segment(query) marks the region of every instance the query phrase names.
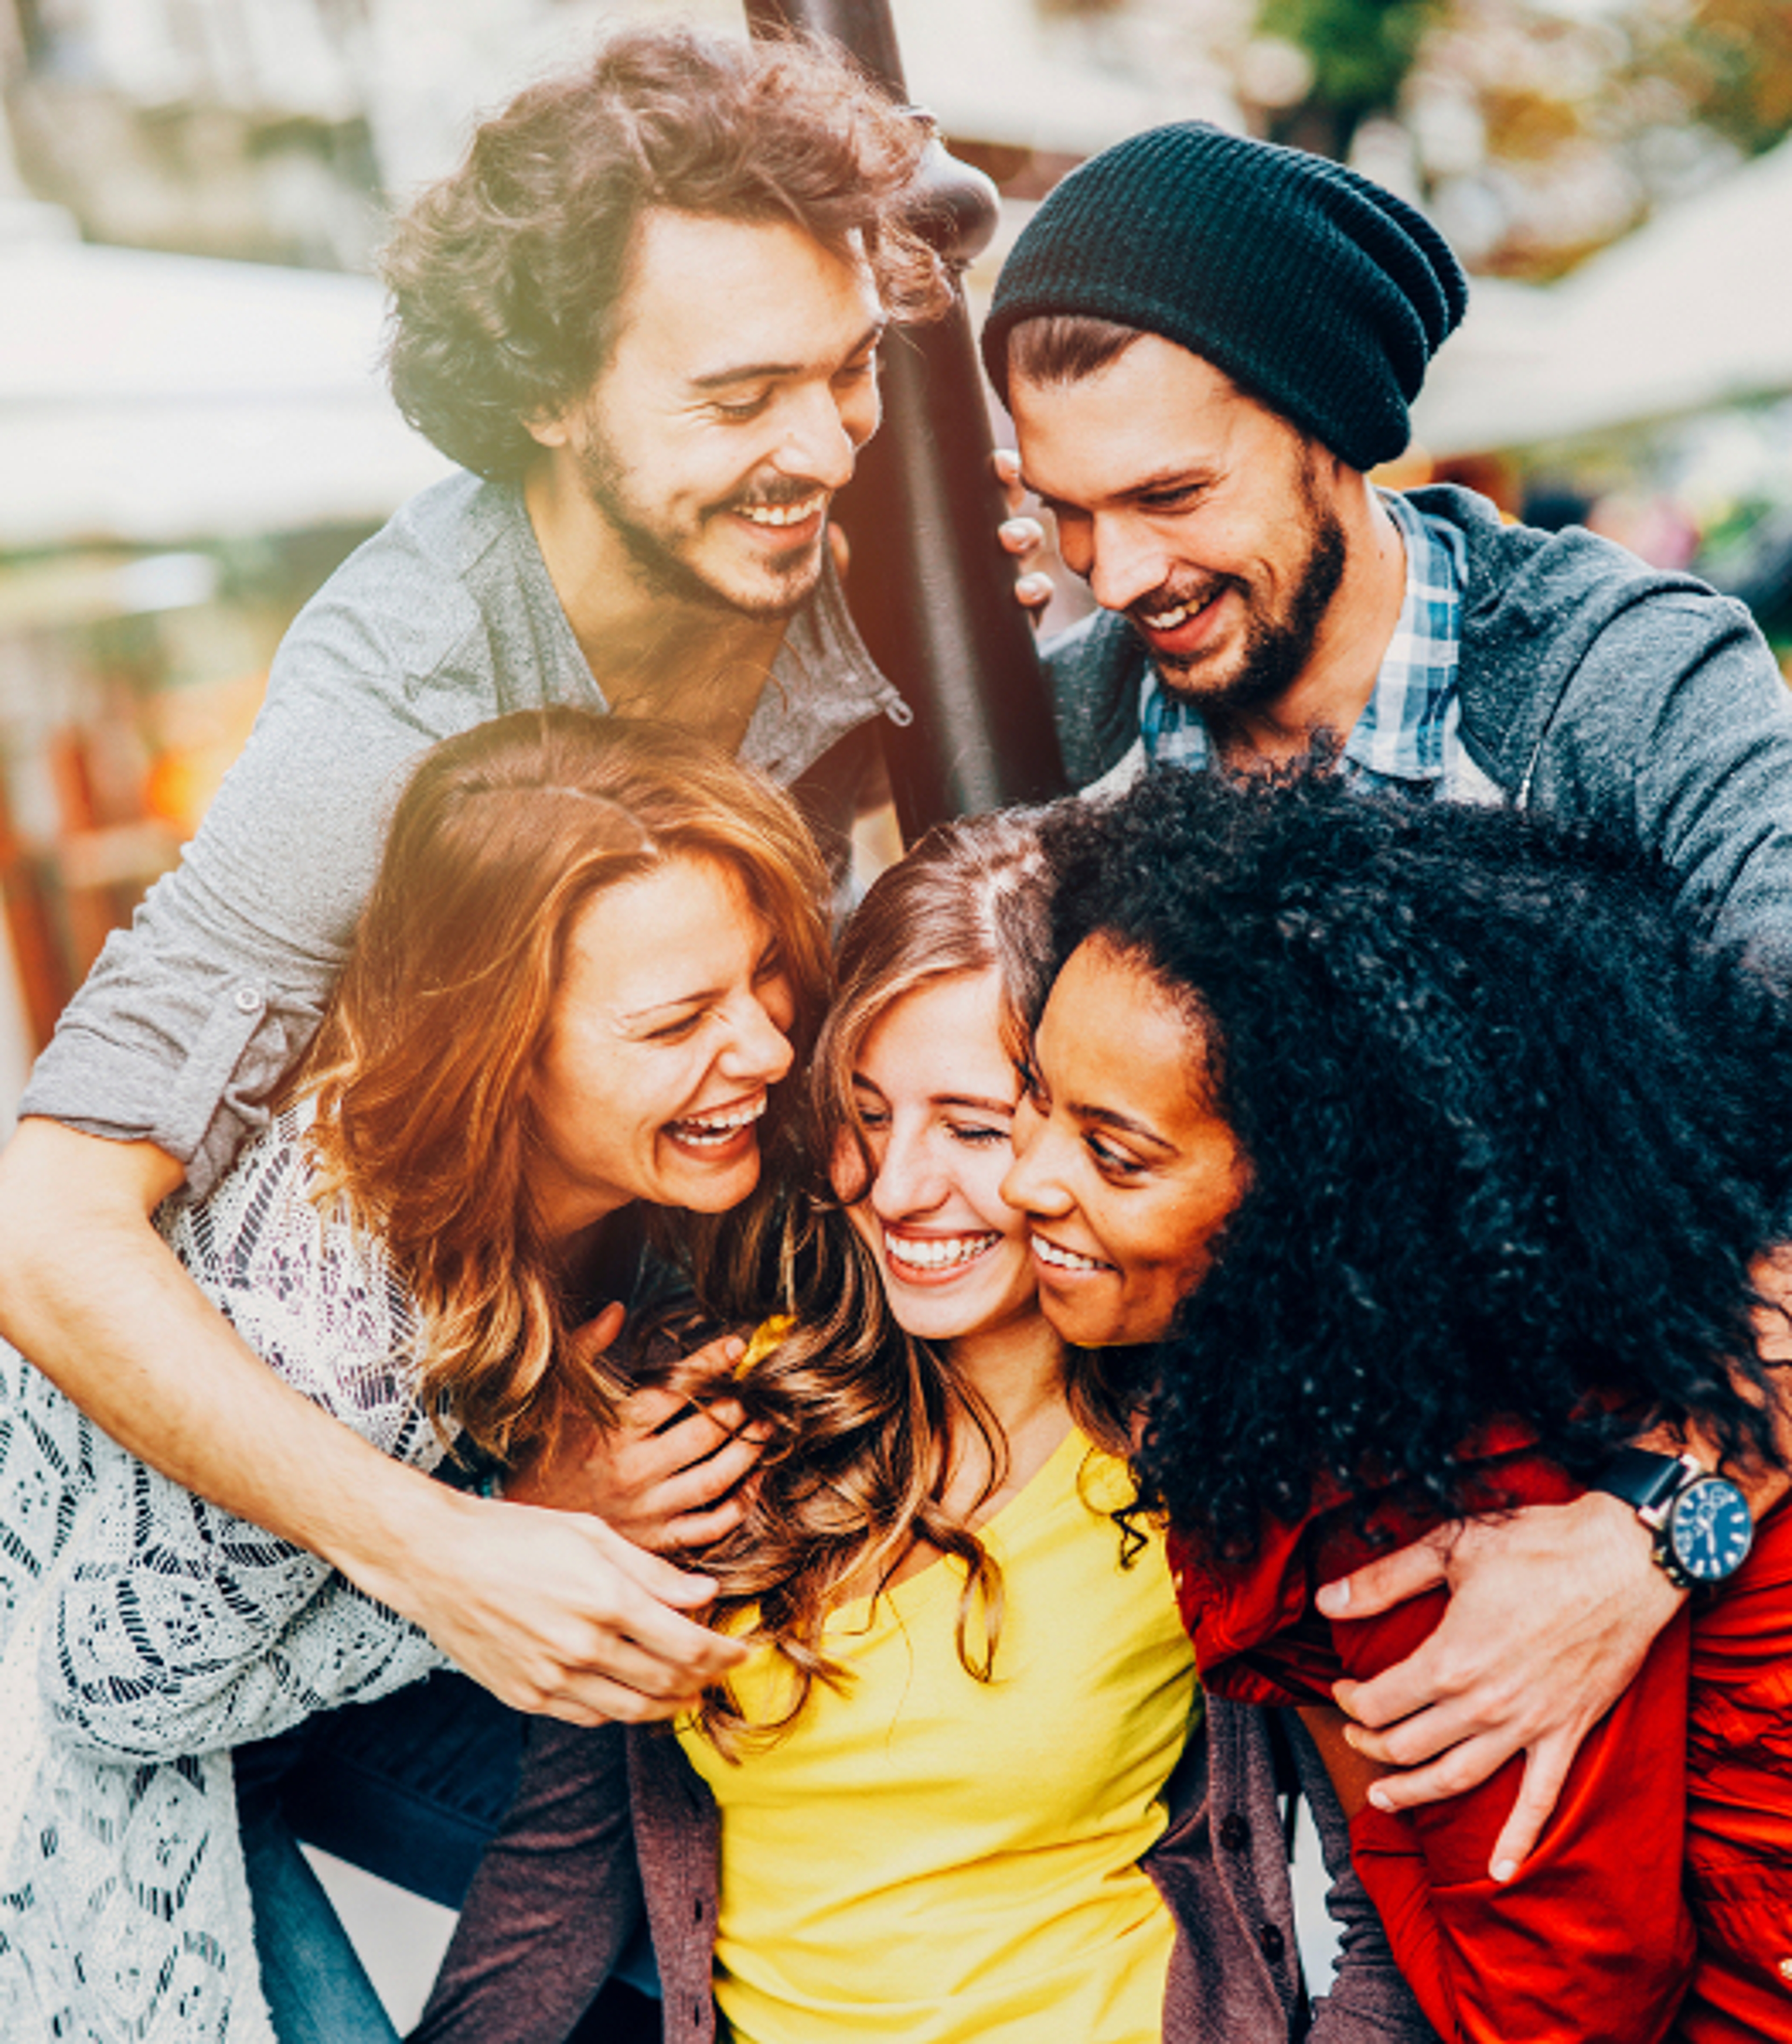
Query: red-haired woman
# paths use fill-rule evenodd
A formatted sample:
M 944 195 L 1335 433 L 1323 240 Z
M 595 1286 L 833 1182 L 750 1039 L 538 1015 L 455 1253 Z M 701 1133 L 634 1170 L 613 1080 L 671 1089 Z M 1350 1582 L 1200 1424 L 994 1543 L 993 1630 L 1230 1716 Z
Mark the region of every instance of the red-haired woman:
M 783 1081 L 819 1016 L 827 975 L 824 876 L 799 816 L 783 795 L 689 736 L 565 710 L 518 713 L 441 743 L 423 759 L 398 804 L 379 876 L 316 1042 L 271 1128 L 207 1199 L 164 1208 L 159 1224 L 190 1274 L 271 1367 L 392 1456 L 433 1470 L 452 1454 L 502 1474 L 523 1500 L 555 1499 L 609 1408 L 596 1337 L 578 1330 L 614 1291 L 629 1209 L 644 1208 L 668 1243 L 714 1234 L 727 1212 L 761 1197 L 762 1161 L 782 1139 Z M 0 2035 L 137 2044 L 391 2035 L 365 1983 L 331 2005 L 316 1952 L 257 1969 L 257 1946 L 280 1947 L 286 1928 L 257 1879 L 252 1921 L 233 1758 L 338 1705 L 381 1697 L 445 1666 L 431 1641 L 306 1553 L 229 1516 L 127 1455 L 12 1350 L 0 1351 Z M 683 1623 L 643 1594 L 639 1624 Z

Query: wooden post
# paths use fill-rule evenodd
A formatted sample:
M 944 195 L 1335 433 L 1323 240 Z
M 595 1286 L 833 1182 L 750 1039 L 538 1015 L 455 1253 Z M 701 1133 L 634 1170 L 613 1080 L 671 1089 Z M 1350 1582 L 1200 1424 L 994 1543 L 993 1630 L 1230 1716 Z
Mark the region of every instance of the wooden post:
M 888 742 L 894 794 L 906 837 L 944 816 L 1059 795 L 1067 786 L 1047 684 L 1028 620 L 1013 596 L 1014 564 L 995 537 L 1006 508 L 991 467 L 994 439 L 968 313 L 961 293 L 944 321 L 890 333 L 883 355 L 884 421 L 839 501 L 841 526 L 852 540 L 848 601 L 870 652 L 913 706 L 915 723 Z M 908 98 L 888 0 L 746 0 L 749 25 L 756 35 L 801 30 L 833 37 L 899 99 Z M 957 271 L 987 244 L 997 221 L 996 190 L 985 176 L 935 148 L 917 198 L 916 224 Z

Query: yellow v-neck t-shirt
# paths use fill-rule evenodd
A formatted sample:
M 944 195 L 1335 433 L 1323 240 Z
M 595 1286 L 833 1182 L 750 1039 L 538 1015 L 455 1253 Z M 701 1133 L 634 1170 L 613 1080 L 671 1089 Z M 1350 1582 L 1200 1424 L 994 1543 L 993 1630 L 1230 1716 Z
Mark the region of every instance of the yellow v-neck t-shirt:
M 876 1599 L 846 1603 L 829 1617 L 825 1646 L 855 1676 L 844 1695 L 817 1683 L 796 1724 L 779 1744 L 730 1764 L 687 1724 L 679 1729 L 684 1751 L 715 1793 L 721 1817 L 721 1885 L 715 1976 L 717 2001 L 737 2044 L 836 2044 L 842 2035 L 917 2044 L 1158 2044 L 1174 1927 L 1140 1860 L 1163 1831 L 1162 1792 L 1184 1744 L 1195 1696 L 1194 1665 L 1159 1539 L 1122 1569 L 1119 1531 L 1106 1513 L 1130 1494 L 1125 1467 L 1074 1430 L 1029 1483 L 979 1530 L 1002 1567 L 1006 1601 L 992 1684 L 975 1681 L 959 1663 L 955 1631 L 963 1570 L 949 1558 L 936 1562 Z M 787 1671 L 761 1654 L 734 1681 L 749 1719 L 773 1716 L 787 1694 Z

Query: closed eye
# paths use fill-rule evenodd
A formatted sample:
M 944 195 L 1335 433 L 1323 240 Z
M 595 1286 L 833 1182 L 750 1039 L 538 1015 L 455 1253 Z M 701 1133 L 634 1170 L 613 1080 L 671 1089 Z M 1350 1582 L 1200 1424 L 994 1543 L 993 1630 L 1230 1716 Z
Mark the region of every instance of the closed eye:
M 671 1042 L 686 1038 L 694 1033 L 706 1010 L 698 1009 L 683 1016 L 675 1019 L 648 1032 L 645 1039 L 649 1042 Z
M 1085 1144 L 1099 1170 L 1106 1176 L 1117 1178 L 1132 1178 L 1143 1174 L 1149 1167 L 1140 1159 L 1114 1147 L 1098 1134 L 1090 1133 L 1084 1136 Z
M 971 1147 L 986 1147 L 1008 1143 L 1011 1139 L 1007 1128 L 979 1124 L 948 1124 L 950 1132 L 956 1140 Z
M 708 408 L 713 416 L 725 422 L 744 423 L 760 417 L 771 402 L 771 392 L 767 389 L 752 396 L 732 400 L 713 399 Z

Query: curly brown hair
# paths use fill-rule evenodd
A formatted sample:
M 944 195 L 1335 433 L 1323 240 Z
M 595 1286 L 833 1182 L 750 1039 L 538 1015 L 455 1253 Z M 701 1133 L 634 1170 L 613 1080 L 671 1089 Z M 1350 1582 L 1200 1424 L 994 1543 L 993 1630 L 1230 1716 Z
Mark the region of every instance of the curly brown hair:
M 609 37 L 586 67 L 528 88 L 477 131 L 462 166 L 422 193 L 398 222 L 383 259 L 391 301 L 386 363 L 394 396 L 406 418 L 452 459 L 493 479 L 518 477 L 536 448 L 525 421 L 556 417 L 588 392 L 615 344 L 640 220 L 652 208 L 754 224 L 794 223 L 832 252 L 864 256 L 888 316 L 899 321 L 936 317 L 950 300 L 942 261 L 902 219 L 931 126 L 882 94 L 838 52 L 807 39 L 740 42 L 687 29 L 640 28 Z

